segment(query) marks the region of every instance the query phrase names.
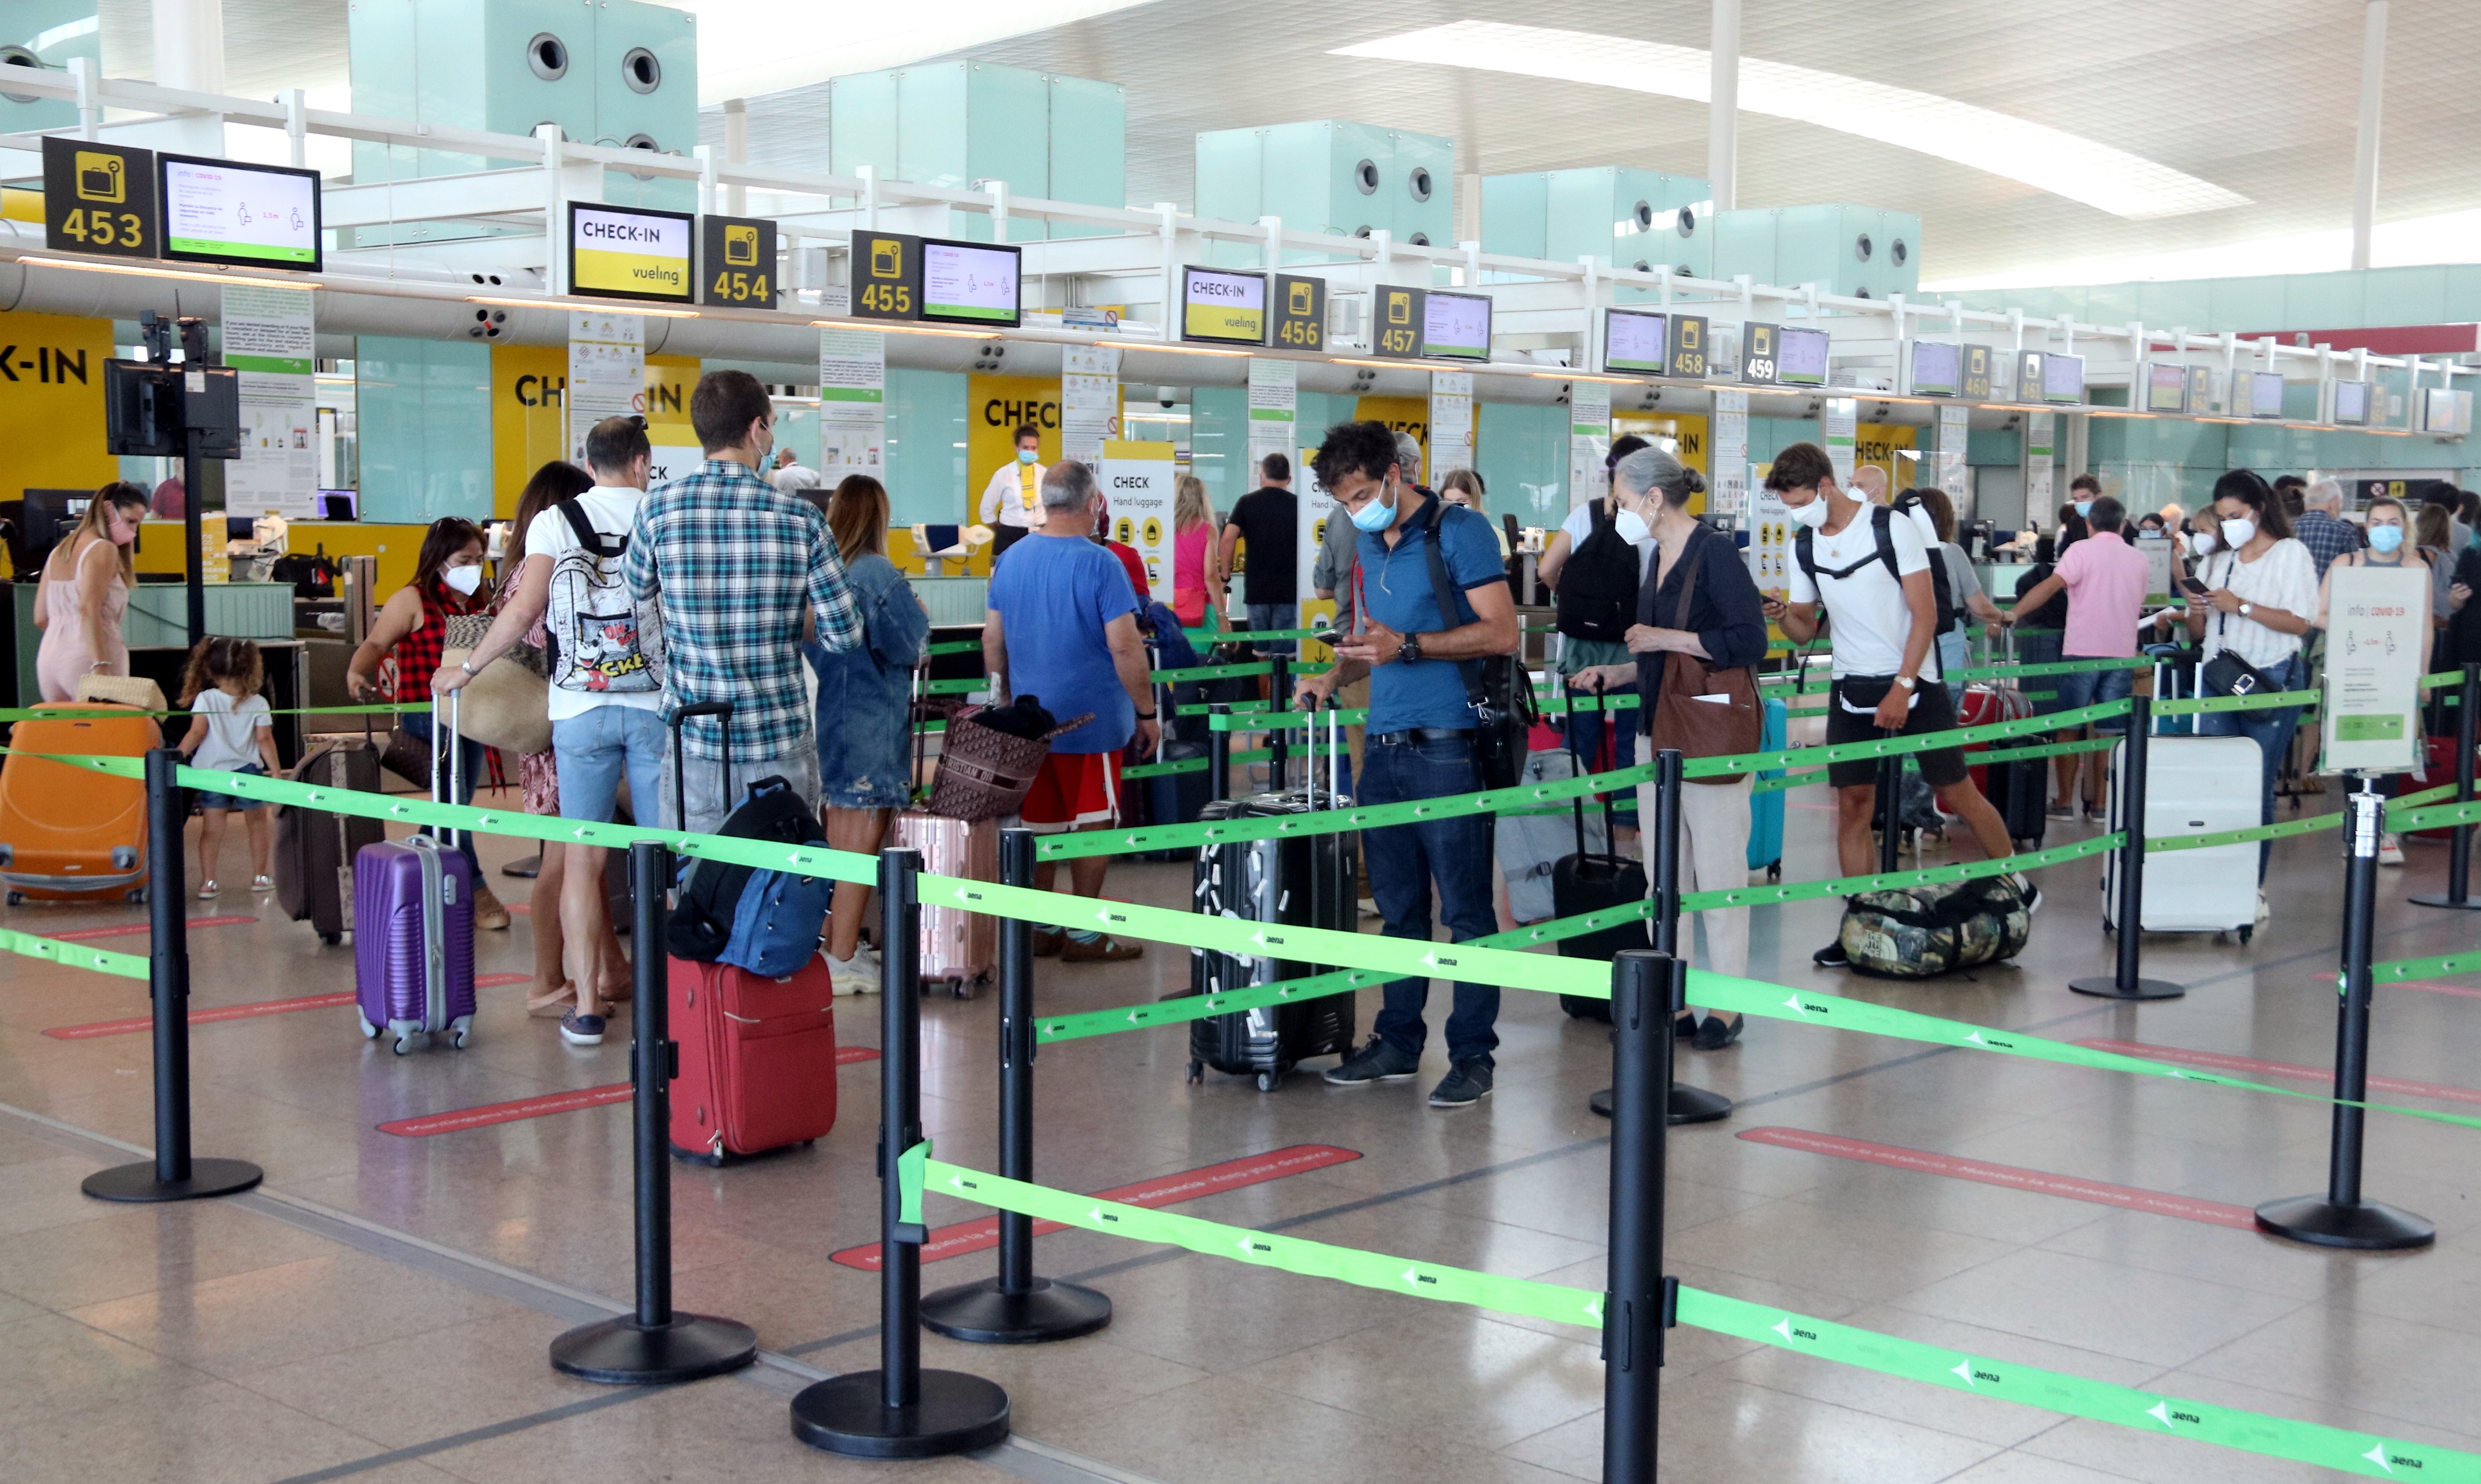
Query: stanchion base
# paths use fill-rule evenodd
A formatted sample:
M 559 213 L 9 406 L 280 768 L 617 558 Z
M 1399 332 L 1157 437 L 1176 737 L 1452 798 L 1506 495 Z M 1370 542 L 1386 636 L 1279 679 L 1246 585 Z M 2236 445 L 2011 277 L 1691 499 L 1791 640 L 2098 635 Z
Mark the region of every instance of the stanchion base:
M 926 1368 L 919 1371 L 919 1400 L 915 1406 L 894 1410 L 882 1405 L 882 1371 L 851 1372 L 810 1386 L 797 1395 L 790 1406 L 793 1436 L 810 1446 L 840 1455 L 887 1460 L 918 1459 L 979 1449 L 1006 1440 L 1010 1429 L 1010 1405 L 1004 1389 L 985 1379 L 953 1371 Z
M 959 1341 L 999 1344 L 1032 1343 L 1071 1339 L 1096 1332 L 1110 1323 L 1113 1311 L 1110 1297 L 1090 1289 L 1037 1277 L 1029 1291 L 1012 1295 L 1000 1290 L 998 1278 L 949 1288 L 925 1296 L 919 1305 L 924 1328 Z
M 2314 1245 L 2360 1250 L 2400 1250 L 2429 1246 L 2435 1239 L 2435 1229 L 2427 1220 L 2382 1204 L 2366 1202 L 2351 1207 L 2337 1206 L 2324 1197 L 2311 1195 L 2270 1202 L 2256 1209 L 2257 1227 L 2272 1235 Z
M 1665 1123 L 1670 1127 L 1715 1121 L 1727 1118 L 1735 1106 L 1731 1100 L 1712 1091 L 1674 1082 Z M 1612 1117 L 1613 1099 L 1611 1089 L 1606 1088 L 1591 1094 L 1588 1101 L 1589 1111 L 1606 1119 Z
M 2072 979 L 2068 986 L 2073 992 L 2093 997 L 2129 1001 L 2158 1001 L 2183 997 L 2186 992 L 2184 985 L 2172 981 L 2139 976 L 2132 990 L 2122 989 L 2114 975 Z
M 2416 895 L 2406 898 L 2410 903 L 2428 907 L 2457 910 L 2481 911 L 2481 898 L 2468 897 L 2459 899 L 2441 893 Z
M 584 1380 L 610 1385 L 669 1384 L 694 1380 L 741 1368 L 754 1362 L 758 1342 L 753 1329 L 737 1321 L 677 1313 L 666 1326 L 644 1327 L 632 1315 L 588 1324 L 560 1335 L 549 1347 L 554 1368 Z
M 153 1160 L 132 1163 L 96 1172 L 82 1183 L 82 1190 L 91 1197 L 108 1201 L 131 1203 L 159 1203 L 214 1197 L 242 1192 L 257 1186 L 263 1180 L 263 1169 L 252 1163 L 232 1159 L 193 1159 L 191 1177 L 184 1181 L 165 1182 L 158 1180 Z

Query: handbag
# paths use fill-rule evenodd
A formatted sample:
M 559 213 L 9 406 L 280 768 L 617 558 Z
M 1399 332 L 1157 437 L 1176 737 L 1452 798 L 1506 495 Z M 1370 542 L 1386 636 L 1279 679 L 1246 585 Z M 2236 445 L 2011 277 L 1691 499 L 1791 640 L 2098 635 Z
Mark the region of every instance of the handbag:
M 2217 612 L 2214 635 L 2223 645 L 2206 664 L 2200 674 L 2200 692 L 2209 696 L 2241 696 L 2278 689 L 2264 673 L 2229 648 L 2228 630 L 2230 614 Z M 2235 554 L 2227 563 L 2222 586 L 2226 587 L 2238 562 Z
M 80 677 L 73 695 L 73 700 L 127 706 L 153 713 L 167 713 L 169 709 L 163 691 L 154 680 L 142 677 L 90 673 Z
M 1476 768 L 1484 790 L 1510 789 L 1521 780 L 1536 711 L 1530 678 L 1516 655 L 1502 655 L 1455 662 L 1476 722 L 1474 741 Z M 1445 629 L 1461 627 L 1440 541 L 1447 508 L 1433 496 L 1426 513 L 1431 528 L 1426 549 L 1430 575 Z
M 477 671 L 463 689 L 458 720 L 461 734 L 486 745 L 518 755 L 549 751 L 552 742 L 548 704 L 548 683 L 537 668 L 530 667 L 523 652 L 530 652 L 536 667 L 543 664 L 539 648 L 520 643 Z M 490 626 L 489 614 L 449 615 L 440 666 L 453 668 L 469 657 Z
M 1746 666 L 1719 667 L 1701 658 L 1674 651 L 1664 655 L 1662 680 L 1650 722 L 1652 750 L 1678 750 L 1688 759 L 1756 752 L 1763 742 L 1763 716 L 1751 671 Z M 1707 535 L 1697 537 L 1681 558 L 1691 563 L 1675 614 L 1674 628 L 1686 630 Z M 1742 773 L 1693 777 L 1689 782 L 1719 785 L 1736 783 L 1749 775 Z

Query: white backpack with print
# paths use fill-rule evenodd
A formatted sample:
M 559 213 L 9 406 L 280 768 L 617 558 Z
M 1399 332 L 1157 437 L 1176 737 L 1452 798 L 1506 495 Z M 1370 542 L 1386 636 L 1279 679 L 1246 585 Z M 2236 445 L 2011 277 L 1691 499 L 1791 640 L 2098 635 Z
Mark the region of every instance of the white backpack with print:
M 579 544 L 556 558 L 551 577 L 545 627 L 550 643 L 550 684 L 564 690 L 592 694 L 652 693 L 662 689 L 662 638 L 660 622 L 651 607 L 643 611 L 631 601 L 620 572 L 629 538 L 606 536 L 594 530 L 580 502 L 571 498 L 554 507 L 568 523 Z

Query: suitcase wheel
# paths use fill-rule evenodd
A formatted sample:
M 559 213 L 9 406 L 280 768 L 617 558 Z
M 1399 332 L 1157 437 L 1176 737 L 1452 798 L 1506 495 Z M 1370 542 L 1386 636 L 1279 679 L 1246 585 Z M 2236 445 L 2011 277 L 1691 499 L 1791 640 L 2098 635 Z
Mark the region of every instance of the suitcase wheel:
M 1261 1070 L 1256 1077 L 1256 1086 L 1261 1093 L 1270 1093 L 1280 1088 L 1285 1077 L 1285 1071 L 1281 1069 Z
M 1779 883 L 1782 878 L 1782 861 L 1778 858 L 1767 866 L 1766 872 L 1769 883 Z
M 320 940 L 324 946 L 332 947 L 336 946 L 341 942 L 342 932 L 338 931 L 323 931 L 318 934 Z
M 472 1017 L 459 1017 L 450 1025 L 448 1032 L 453 1047 L 460 1050 L 472 1043 L 473 1035 Z
M 21 904 L 25 899 L 22 893 L 13 888 L 6 893 L 7 905 L 13 906 Z
M 125 900 L 130 903 L 137 904 L 142 904 L 146 900 L 147 891 L 145 887 L 138 887 L 128 890 L 125 894 Z
M 1201 1060 L 1192 1059 L 1187 1063 L 1185 1082 L 1192 1084 L 1202 1081 L 1203 1064 Z
M 2237 928 L 2240 943 L 2244 946 L 2250 944 L 2254 931 L 2254 924 Z
M 375 1039 L 379 1033 L 379 1028 L 365 1018 L 356 1016 L 361 1033 L 365 1039 Z

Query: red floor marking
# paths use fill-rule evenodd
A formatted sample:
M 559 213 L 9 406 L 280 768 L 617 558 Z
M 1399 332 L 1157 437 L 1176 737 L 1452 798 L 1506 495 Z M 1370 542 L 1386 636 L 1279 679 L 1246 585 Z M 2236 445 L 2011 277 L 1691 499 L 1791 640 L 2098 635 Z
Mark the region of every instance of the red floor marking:
M 1361 1159 L 1359 1152 L 1325 1145 L 1303 1144 L 1092 1193 L 1098 1198 L 1146 1209 L 1156 1209 Z M 998 1246 L 998 1223 L 995 1215 L 934 1229 L 922 1249 L 922 1262 L 929 1263 L 989 1250 Z M 830 1254 L 831 1262 L 872 1272 L 879 1271 L 879 1243 L 869 1243 Z M 1061 1223 L 1036 1221 L 1032 1229 L 1036 1236 L 1064 1229 Z
M 151 931 L 151 924 L 141 923 L 69 930 L 48 935 L 59 940 L 76 942 L 129 936 L 145 936 Z M 254 923 L 260 920 L 249 916 L 218 916 L 188 920 L 187 926 L 191 928 L 221 926 Z
M 511 984 L 531 982 L 533 976 L 521 973 L 501 973 L 479 976 L 476 980 L 477 988 L 499 987 Z
M 2077 1043 L 2099 1050 L 2204 1069 L 2280 1078 L 2332 1084 L 2334 1069 L 2266 1061 L 2225 1054 L 2103 1039 L 2087 1039 Z M 2371 1091 L 2481 1105 L 2481 1090 L 2375 1076 L 2368 1077 L 2367 1085 Z
M 2246 1230 L 2255 1230 L 2255 1213 L 2248 1208 L 1893 1146 L 1778 1127 L 1741 1131 L 1737 1137 L 1763 1143 L 2010 1188 Z
M 379 1132 L 405 1137 L 423 1137 L 632 1101 L 632 1083 L 618 1082 L 600 1086 L 494 1104 L 467 1109 L 390 1121 L 377 1126 Z M 839 1065 L 878 1058 L 878 1052 L 867 1047 L 841 1047 L 835 1059 Z
M 2380 980 L 2377 987 L 2402 988 L 2462 997 L 2481 999 L 2481 988 L 2448 984 L 2428 980 Z M 2334 982 L 2340 976 L 2335 973 L 2324 973 L 2313 976 L 2314 980 Z
M 193 1025 L 261 1017 L 268 1015 L 351 1004 L 356 1001 L 353 992 L 334 993 L 207 1008 L 192 1008 L 188 1018 Z M 150 1016 L 44 1029 L 43 1035 L 61 1039 L 83 1039 L 143 1032 L 151 1028 Z M 511 973 L 480 976 L 476 981 L 478 989 L 531 982 L 532 975 Z

